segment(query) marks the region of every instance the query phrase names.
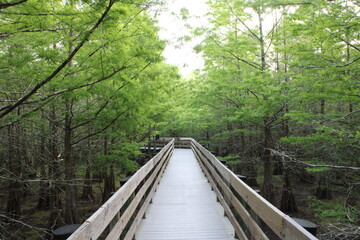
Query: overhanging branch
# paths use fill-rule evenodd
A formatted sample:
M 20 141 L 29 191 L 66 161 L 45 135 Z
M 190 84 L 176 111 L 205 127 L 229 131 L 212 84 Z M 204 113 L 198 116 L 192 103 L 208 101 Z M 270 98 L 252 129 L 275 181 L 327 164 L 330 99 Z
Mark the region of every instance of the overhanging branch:
M 28 93 L 22 97 L 16 102 L 5 109 L 0 115 L 0 120 L 3 116 L 4 117 L 14 110 L 15 109 L 22 104 L 33 95 L 41 88 L 50 81 L 61 72 L 63 68 L 65 68 L 77 53 L 83 46 L 98 26 L 102 23 L 109 12 L 115 1 L 111 0 L 110 0 L 108 5 L 102 15 L 95 24 L 90 30 L 86 32 L 83 38 L 80 42 L 69 55 L 67 59 L 63 61 L 63 63 L 54 70 L 49 76 L 39 83 Z
M 360 170 L 360 167 L 346 166 L 333 165 L 321 164 L 314 164 L 306 163 L 302 161 L 300 161 L 286 154 L 284 153 L 286 152 L 281 152 L 274 149 L 266 148 L 266 150 L 270 150 L 273 155 L 278 156 L 284 161 L 286 160 L 284 159 L 288 159 L 288 161 L 294 162 L 299 164 L 304 165 L 311 168 L 320 168 L 324 167 L 331 168 L 339 169 L 356 170 Z

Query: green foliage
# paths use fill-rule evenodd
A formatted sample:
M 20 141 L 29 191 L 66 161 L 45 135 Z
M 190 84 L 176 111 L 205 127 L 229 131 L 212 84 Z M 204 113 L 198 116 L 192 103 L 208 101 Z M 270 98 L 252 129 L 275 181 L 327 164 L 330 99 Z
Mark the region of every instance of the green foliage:
M 223 158 L 227 161 L 226 164 L 230 169 L 232 169 L 237 166 L 242 162 L 239 156 L 233 155 L 229 155 Z
M 17 161 L 18 171 L 13 176 L 25 181 L 34 177 L 56 182 L 49 187 L 50 191 L 31 192 L 31 196 L 38 196 L 43 199 L 56 198 L 42 195 L 55 192 L 60 199 L 65 199 L 66 203 L 61 206 L 50 203 L 58 211 L 63 211 L 63 207 L 74 207 L 72 211 L 76 216 L 76 197 L 68 191 L 64 192 L 56 190 L 57 182 L 71 182 L 79 173 L 83 177 L 91 171 L 90 178 L 85 180 L 87 185 L 93 175 L 112 177 L 111 171 L 122 174 L 133 173 L 140 167 L 136 161 L 140 154 L 138 147 L 149 137 L 158 131 L 158 127 L 166 124 L 166 117 L 173 104 L 172 94 L 179 78 L 178 69 L 165 63 L 162 54 L 165 44 L 159 37 L 155 21 L 147 11 L 151 7 L 164 1 L 103 1 L 73 0 L 69 1 L 57 0 L 30 0 L 1 10 L 0 19 L 1 26 L 0 40 L 0 114 L 4 113 L 13 104 L 32 91 L 32 95 L 10 113 L 0 119 L 0 166 L 8 172 L 14 172 L 7 163 L 13 158 Z M 97 25 L 108 6 L 111 6 L 102 22 Z M 57 225 L 43 220 L 44 227 Z M 10 154 L 13 144 L 15 149 L 21 149 Z M 5 182 L 0 187 L 6 188 L 9 183 Z M 25 237 L 19 236 L 10 236 L 21 239 Z M 6 193 L 4 199 L 11 195 Z
M 355 208 L 349 207 L 345 208 L 341 205 L 335 202 L 336 203 L 329 201 L 324 201 L 320 200 L 313 196 L 309 196 L 308 198 L 309 202 L 309 207 L 316 211 L 316 215 L 315 216 L 319 218 L 323 221 L 348 222 L 357 222 L 359 216 L 359 212 Z

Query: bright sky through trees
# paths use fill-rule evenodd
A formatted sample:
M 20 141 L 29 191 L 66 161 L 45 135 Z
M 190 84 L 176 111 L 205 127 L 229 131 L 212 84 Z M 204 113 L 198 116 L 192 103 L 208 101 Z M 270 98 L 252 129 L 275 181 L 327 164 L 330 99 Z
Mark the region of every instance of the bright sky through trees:
M 192 72 L 194 70 L 203 67 L 203 61 L 201 56 L 193 51 L 193 48 L 201 39 L 193 39 L 188 42 L 181 42 L 181 38 L 190 33 L 185 26 L 186 23 L 181 19 L 181 9 L 186 8 L 189 12 L 189 16 L 195 16 L 186 21 L 193 27 L 200 26 L 207 23 L 205 15 L 208 11 L 208 7 L 206 4 L 206 0 L 171 0 L 167 2 L 166 10 L 161 13 L 158 18 L 161 29 L 160 34 L 161 38 L 169 41 L 164 53 L 167 63 L 179 66 L 181 73 L 185 76 Z

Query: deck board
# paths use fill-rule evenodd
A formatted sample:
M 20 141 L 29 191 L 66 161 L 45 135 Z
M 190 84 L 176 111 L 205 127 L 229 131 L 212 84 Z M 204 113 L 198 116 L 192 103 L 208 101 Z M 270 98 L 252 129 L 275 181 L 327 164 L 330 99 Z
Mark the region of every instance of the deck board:
M 234 229 L 228 219 L 224 215 L 224 211 L 221 205 L 216 200 L 216 196 L 207 180 L 200 168 L 191 149 L 175 149 L 172 157 L 156 192 L 153 198 L 153 202 L 149 206 L 146 213 L 146 219 L 142 220 L 135 236 L 136 240 L 184 240 L 188 239 L 197 240 L 234 240 Z

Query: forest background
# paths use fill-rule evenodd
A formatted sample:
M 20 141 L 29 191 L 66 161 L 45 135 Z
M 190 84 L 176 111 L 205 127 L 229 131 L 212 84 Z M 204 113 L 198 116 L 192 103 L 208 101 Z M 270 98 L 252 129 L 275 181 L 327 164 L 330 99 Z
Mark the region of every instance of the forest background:
M 156 135 L 193 137 L 217 155 L 227 159 L 229 168 L 248 177 L 249 185 L 261 188 L 261 195 L 283 211 L 294 216 L 306 216 L 320 225 L 320 238 L 354 239 L 359 236 L 360 149 L 359 2 L 355 0 L 315 1 L 269 0 L 250 1 L 246 0 L 209 1 L 208 25 L 196 28 L 187 23 L 192 17 L 186 9 L 179 9 L 179 16 L 192 33 L 181 40 L 186 41 L 199 36 L 204 40 L 194 48 L 204 59 L 204 67 L 185 77 L 180 76 L 177 66 L 166 64 L 162 54 L 167 43 L 159 38 L 156 16 L 165 6 L 163 1 L 129 0 L 93 1 L 89 0 L 7 0 L 0 3 L 0 189 L 0 239 L 36 239 L 51 238 L 51 230 L 63 225 L 82 222 L 119 187 L 118 180 L 135 172 L 151 156 L 141 154 L 139 147 L 151 142 Z

